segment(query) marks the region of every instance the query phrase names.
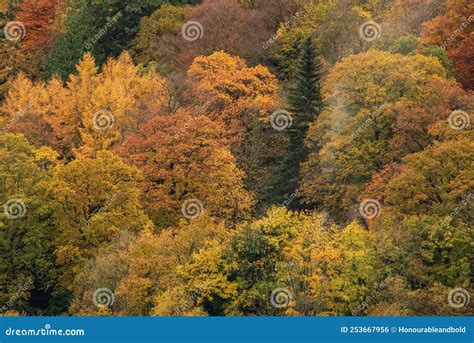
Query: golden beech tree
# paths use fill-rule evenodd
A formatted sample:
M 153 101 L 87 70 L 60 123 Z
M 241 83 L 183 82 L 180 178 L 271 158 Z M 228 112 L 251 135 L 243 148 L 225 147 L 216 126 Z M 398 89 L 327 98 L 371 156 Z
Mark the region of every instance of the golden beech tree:
M 236 56 L 232 56 L 222 51 L 218 51 L 208 56 L 197 56 L 187 73 L 193 84 L 193 91 L 197 101 L 205 110 L 205 114 L 222 124 L 231 138 L 241 141 L 244 133 L 250 129 L 254 119 L 264 120 L 279 104 L 277 80 L 266 67 L 259 65 L 255 67 L 248 67 L 243 59 Z
M 151 230 L 152 224 L 144 212 L 140 200 L 140 191 L 141 173 L 135 168 L 127 165 L 118 157 L 107 151 L 97 152 L 97 158 L 80 157 L 66 165 L 59 165 L 56 169 L 49 189 L 49 193 L 55 204 L 57 213 L 61 218 L 60 227 L 61 233 L 58 239 L 56 252 L 58 264 L 64 269 L 60 281 L 64 288 L 74 288 L 74 276 L 79 273 L 88 259 L 92 258 L 99 247 L 105 246 L 122 232 L 133 232 L 137 233 L 145 229 Z
M 474 162 L 473 143 L 468 137 L 460 138 L 453 140 L 447 140 L 443 142 L 436 142 L 431 146 L 423 151 L 409 155 L 404 158 L 400 174 L 394 176 L 386 186 L 385 195 L 385 201 L 388 205 L 395 206 L 403 213 L 412 214 L 424 214 L 434 212 L 440 215 L 449 213 L 464 197 L 468 196 L 474 186 L 474 181 L 471 172 Z

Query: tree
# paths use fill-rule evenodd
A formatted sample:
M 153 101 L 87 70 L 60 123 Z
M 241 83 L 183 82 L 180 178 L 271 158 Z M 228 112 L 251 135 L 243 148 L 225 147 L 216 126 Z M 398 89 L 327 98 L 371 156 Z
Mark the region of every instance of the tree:
M 190 66 L 194 59 L 200 55 L 208 55 L 221 50 L 232 55 L 238 55 L 253 65 L 265 61 L 265 51 L 262 46 L 272 34 L 266 22 L 268 17 L 261 10 L 250 8 L 245 8 L 236 1 L 229 0 L 215 1 L 207 0 L 195 6 L 183 8 L 168 6 L 163 6 L 148 19 L 143 20 L 141 31 L 137 38 L 135 47 L 138 51 L 138 61 L 146 63 L 152 60 L 158 63 L 158 68 L 165 73 L 172 71 L 182 71 Z
M 473 12 L 474 6 L 471 2 L 463 0 L 448 0 L 445 6 L 445 12 L 425 24 L 420 38 L 421 43 L 425 46 L 430 45 L 436 45 L 444 47 L 447 51 L 449 57 L 453 63 L 455 76 L 460 83 L 467 89 L 472 89 L 473 73 L 468 61 L 472 60 L 473 54 L 472 44 L 474 35 L 471 23 L 472 18 L 465 16 Z
M 422 90 L 435 77 L 445 75 L 445 70 L 437 60 L 419 55 L 410 57 L 372 50 L 366 53 L 349 57 L 334 67 L 323 85 L 323 93 L 325 108 L 314 124 L 310 126 L 306 143 L 309 150 L 308 161 L 302 164 L 302 174 L 301 193 L 307 204 L 315 205 L 320 210 L 326 209 L 338 220 L 349 220 L 353 217 L 349 210 L 359 203 L 356 199 L 363 191 L 373 174 L 392 161 L 389 142 L 393 134 L 390 128 L 395 118 L 389 115 L 390 105 L 398 101 L 416 103 Z
M 23 71 L 30 75 L 37 77 L 40 73 L 39 69 L 43 59 L 45 58 L 55 39 L 58 33 L 55 23 L 56 19 L 58 13 L 63 10 L 64 4 L 64 0 L 25 0 L 20 3 L 16 15 L 16 19 L 20 21 L 24 24 L 26 32 L 24 39 L 21 42 L 21 67 Z
M 442 120 L 444 124 L 453 111 L 458 110 L 471 111 L 472 95 L 465 91 L 453 80 L 447 80 L 443 78 L 434 78 L 428 84 L 419 91 L 419 98 L 412 102 L 402 101 L 396 103 L 393 107 L 389 109 L 391 116 L 395 119 L 391 127 L 393 131 L 393 136 L 390 141 L 390 144 L 394 160 L 398 160 L 409 154 L 423 150 L 440 138 L 430 131 L 432 125 Z
M 433 144 L 429 149 L 405 156 L 401 173 L 393 177 L 386 186 L 384 197 L 386 203 L 391 206 L 397 206 L 401 213 L 414 214 L 436 213 L 438 215 L 448 215 L 463 198 L 469 195 L 472 187 L 472 179 L 468 171 L 472 166 L 474 159 L 472 152 L 472 144 L 465 139 L 458 139 Z
M 469 36 L 472 31 L 472 27 L 469 26 L 468 18 L 465 16 L 473 11 L 474 6 L 471 2 L 464 0 L 447 0 L 444 9 L 444 13 L 441 13 L 430 21 L 424 23 L 420 38 L 420 42 L 424 45 L 436 45 L 446 47 L 448 51 L 452 48 L 457 47 L 465 38 Z
M 35 146 L 48 145 L 55 148 L 64 158 L 71 159 L 78 152 L 92 156 L 99 150 L 111 149 L 121 144 L 128 133 L 135 132 L 138 125 L 144 122 L 155 112 L 167 112 L 168 100 L 163 79 L 152 71 L 142 75 L 137 67 L 133 64 L 129 55 L 125 52 L 116 60 L 110 60 L 99 74 L 94 58 L 87 53 L 77 67 L 78 75 L 72 75 L 65 85 L 56 77 L 47 82 L 33 82 L 21 74 L 13 80 L 6 100 L 0 109 L 0 114 L 11 131 L 24 133 Z
M 110 150 L 120 146 L 128 134 L 136 133 L 138 128 L 156 113 L 166 113 L 169 99 L 166 93 L 164 80 L 152 70 L 142 76 L 139 70 L 133 63 L 128 53 L 124 53 L 116 59 L 110 59 L 103 68 L 102 73 L 97 73 L 97 68 L 91 55 L 86 54 L 83 61 L 78 66 L 79 77 L 72 77 L 70 87 L 79 94 L 77 98 L 81 101 L 81 126 L 80 130 L 82 145 L 78 150 L 82 153 L 92 156 L 98 151 L 104 149 Z
M 125 142 L 118 150 L 130 163 L 143 169 L 145 177 L 144 192 L 146 206 L 152 218 L 159 227 L 165 227 L 177 223 L 179 219 L 186 215 L 187 209 L 183 210 L 186 200 L 199 204 L 196 215 L 200 215 L 204 211 L 215 217 L 234 223 L 247 218 L 253 204 L 252 195 L 245 190 L 243 182 L 245 175 L 237 166 L 234 157 L 226 147 L 227 143 L 220 125 L 205 116 L 194 116 L 185 109 L 170 115 L 157 115 L 139 127 L 136 134 L 128 136 Z
M 133 53 L 135 60 L 139 63 L 147 64 L 151 62 L 159 62 L 161 68 L 167 62 L 166 58 L 170 55 L 170 49 L 174 50 L 174 47 L 168 46 L 167 42 L 162 43 L 165 34 L 176 35 L 180 32 L 185 20 L 186 7 L 174 6 L 168 4 L 164 4 L 148 17 L 143 17 L 140 22 L 140 29 L 133 43 Z
M 96 159 L 80 156 L 75 160 L 66 165 L 58 165 L 54 172 L 53 179 L 49 188 L 49 193 L 55 205 L 55 211 L 61 219 L 59 224 L 60 232 L 56 253 L 57 263 L 61 269 L 60 283 L 62 288 L 74 292 L 75 288 L 80 286 L 80 281 L 76 281 L 76 276 L 100 248 L 106 246 L 123 232 L 138 233 L 143 230 L 151 230 L 152 224 L 144 212 L 140 200 L 140 191 L 141 173 L 135 168 L 127 165 L 118 157 L 109 152 L 103 151 L 98 153 Z
M 2 39 L 0 42 L 0 100 L 3 101 L 6 94 L 10 85 L 11 81 L 19 70 L 19 67 L 17 62 L 19 58 L 19 49 L 12 44 L 6 40 Z
M 21 72 L 11 83 L 10 88 L 5 101 L 0 109 L 0 115 L 4 118 L 5 122 L 4 130 L 24 134 L 32 145 L 37 147 L 44 146 L 50 146 L 67 156 L 70 152 L 71 146 L 77 144 L 79 132 L 78 130 L 79 122 L 75 112 L 74 103 L 71 102 L 72 96 L 71 92 L 63 87 L 62 82 L 54 78 L 46 84 L 40 82 L 34 83 Z
M 118 57 L 123 51 L 131 48 L 134 39 L 139 31 L 141 18 L 149 15 L 165 2 L 164 0 L 144 0 L 134 1 L 133 4 L 119 0 L 98 1 L 90 0 L 79 0 L 73 2 L 68 9 L 64 33 L 57 40 L 46 62 L 46 71 L 48 76 L 58 74 L 64 79 L 74 72 L 74 67 L 86 52 L 90 51 L 100 65 L 106 62 L 109 57 Z M 195 3 L 195 0 L 186 1 L 182 0 L 169 1 L 176 4 Z
M 425 56 L 428 56 L 435 57 L 439 60 L 442 65 L 448 72 L 451 75 L 453 71 L 453 66 L 451 61 L 446 51 L 443 47 L 437 46 L 426 46 L 420 49 L 419 48 L 419 53 Z
M 469 36 L 462 40 L 462 41 L 458 47 L 450 51 L 448 55 L 452 62 L 456 79 L 462 84 L 465 89 L 469 90 L 473 90 L 474 78 L 474 74 L 471 61 L 474 57 L 474 51 L 473 47 L 474 39 L 474 33 L 471 33 Z
M 187 296 L 189 305 L 187 314 L 232 315 L 292 315 L 349 314 L 351 307 L 356 305 L 362 297 L 368 294 L 379 274 L 374 246 L 374 235 L 368 232 L 358 225 L 352 224 L 342 230 L 334 226 L 329 227 L 321 225 L 322 217 L 314 213 L 305 214 L 274 207 L 264 217 L 249 224 L 240 225 L 228 240 L 213 240 L 195 254 L 190 261 L 179 268 L 183 286 L 158 298 L 159 302 L 169 302 L 165 296 L 184 300 Z M 282 301 L 275 298 L 274 291 L 283 292 L 277 296 L 284 299 L 284 306 L 280 309 L 275 302 Z M 158 305 L 163 311 L 166 306 Z
M 57 158 L 57 154 L 49 148 L 44 147 L 37 149 L 30 145 L 23 136 L 10 134 L 0 135 L 0 202 L 2 206 L 0 213 L 0 258 L 1 262 L 0 295 L 0 300 L 5 306 L 0 311 L 15 310 L 25 314 L 37 314 L 47 309 L 55 297 L 53 293 L 56 286 L 58 275 L 58 270 L 54 254 L 55 240 L 58 235 L 58 218 L 55 214 L 52 203 L 46 198 L 47 190 Z
M 339 0 L 329 2 L 313 1 L 305 2 L 302 9 L 293 17 L 285 23 L 280 23 L 280 27 L 277 33 L 276 45 L 272 48 L 274 56 L 278 63 L 281 78 L 287 78 L 292 76 L 296 69 L 302 44 L 309 36 L 313 39 L 324 61 L 329 65 L 333 65 L 348 55 L 363 51 L 364 47 L 359 36 L 358 29 L 361 24 L 382 15 L 390 1 L 378 1 Z
M 323 73 L 323 66 L 311 38 L 307 38 L 303 43 L 299 62 L 293 83 L 289 90 L 288 101 L 292 118 L 292 124 L 288 129 L 290 138 L 288 148 L 281 167 L 281 174 L 276 186 L 280 188 L 280 197 L 284 194 L 290 195 L 295 193 L 299 182 L 299 169 L 300 163 L 306 159 L 308 152 L 304 144 L 304 140 L 310 123 L 316 120 L 323 106 L 320 89 L 320 84 Z M 296 201 L 291 205 L 296 207 Z
M 392 42 L 396 40 L 400 37 L 413 36 L 419 37 L 423 27 L 423 23 L 427 22 L 443 12 L 444 0 L 396 0 L 391 2 L 390 10 L 383 17 L 382 28 L 383 32 L 381 40 L 388 42 Z
M 278 166 L 278 158 L 284 153 L 285 137 L 269 125 L 271 115 L 278 107 L 279 101 L 277 80 L 266 67 L 259 65 L 250 68 L 243 59 L 228 54 L 222 51 L 218 51 L 208 56 L 199 56 L 195 59 L 188 72 L 191 84 L 191 91 L 198 111 L 220 124 L 225 129 L 225 136 L 229 141 L 229 145 L 232 152 L 237 158 L 238 165 L 247 175 L 246 183 L 251 190 L 256 190 L 258 199 L 263 199 L 271 191 L 267 181 L 271 172 Z
M 393 53 L 397 53 L 405 55 L 409 55 L 414 54 L 418 45 L 418 38 L 411 34 L 410 35 L 404 36 L 401 37 L 396 40 L 390 50 Z

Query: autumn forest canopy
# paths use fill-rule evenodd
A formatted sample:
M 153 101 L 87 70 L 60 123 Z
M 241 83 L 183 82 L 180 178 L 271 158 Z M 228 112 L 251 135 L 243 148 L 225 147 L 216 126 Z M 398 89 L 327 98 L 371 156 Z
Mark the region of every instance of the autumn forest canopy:
M 463 0 L 0 0 L 0 314 L 10 316 L 37 315 L 192 316 L 473 315 L 474 207 L 474 151 L 472 114 L 474 107 L 474 2 Z

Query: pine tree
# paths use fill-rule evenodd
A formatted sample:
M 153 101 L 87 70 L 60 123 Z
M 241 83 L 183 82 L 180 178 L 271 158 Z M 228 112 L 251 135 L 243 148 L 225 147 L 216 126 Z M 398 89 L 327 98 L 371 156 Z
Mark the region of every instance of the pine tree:
M 293 82 L 290 87 L 288 97 L 289 109 L 292 119 L 292 125 L 288 128 L 289 138 L 289 143 L 286 155 L 282 162 L 282 166 L 277 187 L 278 197 L 285 195 L 285 197 L 294 197 L 297 192 L 299 177 L 299 166 L 306 158 L 308 152 L 304 144 L 304 140 L 308 129 L 309 123 L 314 121 L 319 114 L 323 106 L 320 89 L 320 83 L 323 73 L 323 65 L 315 47 L 313 40 L 309 37 L 302 43 L 300 55 Z M 290 202 L 290 207 L 295 208 L 299 207 L 297 200 Z
M 322 101 L 320 91 L 320 82 L 322 75 L 323 65 L 311 38 L 307 38 L 303 43 L 298 64 L 293 83 L 289 90 L 288 101 L 290 105 L 290 111 L 293 117 L 293 128 L 292 132 L 298 131 L 298 137 L 307 131 L 302 132 L 301 129 L 306 129 L 309 121 L 314 121 L 319 113 L 322 106 Z

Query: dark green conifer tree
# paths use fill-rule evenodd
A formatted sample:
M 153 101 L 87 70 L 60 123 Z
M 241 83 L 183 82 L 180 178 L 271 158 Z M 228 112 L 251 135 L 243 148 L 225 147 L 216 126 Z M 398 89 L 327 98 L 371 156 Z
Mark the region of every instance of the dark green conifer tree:
M 287 130 L 289 137 L 289 143 L 287 153 L 283 159 L 280 172 L 277 178 L 278 182 L 275 188 L 275 200 L 284 202 L 287 197 L 289 208 L 301 208 L 297 198 L 293 199 L 297 194 L 297 190 L 299 179 L 299 171 L 300 163 L 306 159 L 308 152 L 304 144 L 305 137 L 308 129 L 309 123 L 315 121 L 323 107 L 320 89 L 320 84 L 323 73 L 323 64 L 318 54 L 314 43 L 311 36 L 302 42 L 299 60 L 293 81 L 289 89 L 288 98 L 289 110 L 292 120 L 292 124 Z

